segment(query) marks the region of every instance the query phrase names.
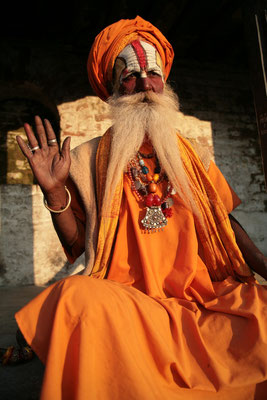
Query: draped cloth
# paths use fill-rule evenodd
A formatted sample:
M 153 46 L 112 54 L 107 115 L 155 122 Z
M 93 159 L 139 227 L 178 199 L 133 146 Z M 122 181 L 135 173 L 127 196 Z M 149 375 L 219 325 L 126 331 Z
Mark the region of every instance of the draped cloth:
M 89 80 L 92 87 L 96 93 L 102 100 L 106 100 L 111 94 L 112 71 L 116 58 L 126 45 L 139 38 L 155 46 L 162 60 L 164 76 L 165 81 L 167 80 L 172 64 L 174 56 L 173 47 L 159 30 L 149 22 L 138 16 L 134 19 L 123 19 L 107 27 L 100 32 L 95 39 L 90 51 L 87 64 L 87 68 Z
M 193 196 L 199 210 L 199 215 L 194 215 L 196 228 L 199 239 L 203 247 L 206 265 L 213 281 L 221 281 L 229 276 L 231 276 L 244 282 L 254 282 L 253 274 L 245 262 L 241 253 L 236 243 L 227 212 L 199 157 L 187 140 L 178 134 L 177 139 L 180 152 L 184 167 L 193 191 Z M 104 278 L 107 271 L 108 265 L 116 231 L 121 203 L 123 183 L 123 176 L 120 180 L 111 203 L 109 216 L 101 216 L 96 258 L 92 273 L 95 277 Z M 98 147 L 96 162 L 96 172 L 98 208 L 100 211 L 104 195 L 105 181 L 107 172 L 112 132 L 110 128 L 102 138 Z
M 184 207 L 178 195 L 173 196 L 173 215 L 163 232 L 152 234 L 142 234 L 139 225 L 140 214 L 145 210 L 137 202 L 131 189 L 130 180 L 125 173 L 124 178 L 114 245 L 106 279 L 96 279 L 92 276 L 71 276 L 51 285 L 16 314 L 16 319 L 27 341 L 46 366 L 40 400 L 47 400 L 134 400 L 138 399 L 147 400 L 265 400 L 267 387 L 267 307 L 267 290 L 263 285 L 242 283 L 229 276 L 222 281 L 212 282 L 205 263 L 205 257 L 199 254 L 201 244 L 196 231 L 194 218 L 190 210 Z M 211 183 L 218 191 L 228 212 L 237 204 L 232 196 L 225 179 L 214 167 L 209 173 Z M 108 154 L 102 159 L 100 146 L 98 156 L 98 163 L 103 174 L 98 179 L 98 194 L 103 197 L 101 182 L 106 179 L 103 166 L 108 161 Z M 151 159 L 145 162 L 152 171 L 155 160 Z M 117 209 L 113 208 L 110 219 L 114 219 Z M 111 138 L 107 135 L 103 141 L 102 146 Z M 159 185 L 160 196 L 166 190 Z M 84 186 L 89 182 L 85 178 Z M 140 151 L 149 152 L 147 148 Z

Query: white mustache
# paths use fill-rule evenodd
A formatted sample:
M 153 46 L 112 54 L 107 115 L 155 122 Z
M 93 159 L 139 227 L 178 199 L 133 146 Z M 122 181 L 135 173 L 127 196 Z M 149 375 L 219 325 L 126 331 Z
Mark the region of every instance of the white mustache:
M 125 105 L 133 105 L 143 103 L 145 102 L 150 103 L 161 104 L 161 94 L 155 93 L 152 91 L 147 91 L 145 92 L 140 92 L 135 94 L 127 95 L 116 97 L 116 106 Z

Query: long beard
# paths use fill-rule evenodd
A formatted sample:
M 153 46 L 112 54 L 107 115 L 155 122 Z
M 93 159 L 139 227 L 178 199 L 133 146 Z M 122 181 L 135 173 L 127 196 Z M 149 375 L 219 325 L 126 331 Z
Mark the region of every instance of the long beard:
M 110 210 L 111 200 L 113 197 L 115 189 L 122 175 L 126 170 L 128 162 L 134 157 L 146 138 L 150 140 L 158 157 L 161 167 L 166 173 L 174 188 L 187 207 L 194 208 L 192 194 L 188 180 L 184 170 L 178 147 L 177 136 L 177 131 L 179 127 L 179 107 L 178 98 L 171 88 L 166 85 L 163 94 L 156 94 L 150 91 L 138 93 L 133 95 L 119 97 L 114 94 L 108 101 L 110 108 L 110 116 L 113 122 L 112 129 L 112 138 L 109 163 L 107 174 L 105 192 L 102 209 L 102 215 L 107 215 Z

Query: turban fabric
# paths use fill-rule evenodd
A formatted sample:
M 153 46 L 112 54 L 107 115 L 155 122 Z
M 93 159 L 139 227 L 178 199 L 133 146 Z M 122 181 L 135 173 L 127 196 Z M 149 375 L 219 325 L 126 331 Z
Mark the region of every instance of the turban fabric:
M 162 60 L 164 77 L 166 82 L 171 68 L 174 56 L 173 48 L 161 32 L 149 22 L 138 16 L 134 19 L 123 19 L 110 25 L 100 32 L 95 39 L 89 54 L 87 65 L 88 76 L 91 85 L 95 92 L 102 100 L 106 100 L 111 94 L 110 90 L 112 79 L 112 71 L 116 58 L 126 45 L 138 38 L 148 42 L 156 48 Z

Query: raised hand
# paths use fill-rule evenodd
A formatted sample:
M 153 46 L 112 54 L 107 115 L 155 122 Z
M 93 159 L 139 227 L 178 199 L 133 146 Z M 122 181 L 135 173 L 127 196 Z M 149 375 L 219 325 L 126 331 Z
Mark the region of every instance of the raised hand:
M 28 146 L 20 136 L 16 137 L 20 149 L 28 160 L 34 175 L 43 192 L 47 195 L 51 194 L 63 188 L 69 173 L 71 160 L 70 159 L 70 137 L 66 138 L 63 143 L 61 151 L 57 143 L 56 137 L 52 127 L 48 120 L 44 120 L 44 124 L 39 116 L 35 116 L 36 136 L 30 126 L 27 122 L 24 127 L 28 140 Z

